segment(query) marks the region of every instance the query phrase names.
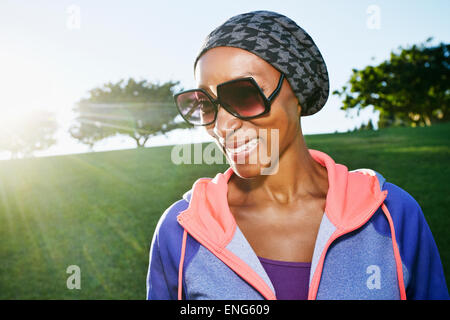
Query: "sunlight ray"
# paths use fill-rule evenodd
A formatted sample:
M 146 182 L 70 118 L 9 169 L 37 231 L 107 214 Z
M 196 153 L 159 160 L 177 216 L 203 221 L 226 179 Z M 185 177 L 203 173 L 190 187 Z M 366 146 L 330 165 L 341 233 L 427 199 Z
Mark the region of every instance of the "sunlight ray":
M 97 166 L 91 163 L 86 160 L 82 159 L 77 155 L 67 155 L 68 158 L 80 164 L 89 170 L 92 170 L 93 173 L 97 173 L 107 178 L 112 178 L 121 183 L 125 183 L 130 186 L 133 187 L 135 184 L 133 177 L 128 177 L 128 176 L 124 174 L 120 174 L 116 171 L 109 171 L 106 169 L 102 167 Z
M 0 210 L 0 215 L 3 215 L 5 220 L 6 220 L 8 233 L 10 237 L 12 236 L 14 243 L 16 240 L 17 234 L 17 230 L 16 225 L 13 224 L 12 210 L 8 197 L 6 193 L 6 188 L 5 188 L 3 179 L 1 179 L 0 182 L 0 198 L 2 207 L 5 209 L 4 211 Z
M 93 124 L 94 126 L 98 126 L 99 122 L 102 126 L 108 127 L 120 129 L 131 132 L 135 131 L 135 128 L 131 127 L 122 126 L 108 123 L 106 122 L 95 121 L 86 119 L 80 119 L 79 121 L 84 123 Z
M 94 260 L 89 252 L 86 244 L 83 244 L 82 248 L 83 254 L 86 259 L 87 263 L 91 266 L 93 272 L 91 273 L 94 275 L 95 279 L 99 281 L 100 285 L 103 287 L 106 292 L 111 293 L 110 289 L 106 281 Z
M 120 238 L 124 241 L 132 248 L 137 252 L 141 254 L 145 254 L 145 252 L 143 246 L 139 244 L 139 243 L 136 239 L 136 238 L 124 232 L 120 226 L 111 219 L 107 219 L 107 224 L 118 234 Z

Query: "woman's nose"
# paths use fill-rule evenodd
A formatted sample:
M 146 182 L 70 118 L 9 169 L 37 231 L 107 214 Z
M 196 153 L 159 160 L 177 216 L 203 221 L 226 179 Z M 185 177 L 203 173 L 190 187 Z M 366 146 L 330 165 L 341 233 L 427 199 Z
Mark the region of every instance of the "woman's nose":
M 213 131 L 214 133 L 221 141 L 226 140 L 229 136 L 231 134 L 242 126 L 242 121 L 231 114 L 220 105 L 219 105 L 216 119 Z

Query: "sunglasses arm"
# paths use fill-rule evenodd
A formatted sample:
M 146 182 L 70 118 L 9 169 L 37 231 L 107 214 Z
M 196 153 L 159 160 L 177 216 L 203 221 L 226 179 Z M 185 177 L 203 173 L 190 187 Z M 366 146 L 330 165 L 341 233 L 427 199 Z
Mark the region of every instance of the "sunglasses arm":
M 281 88 L 284 79 L 284 75 L 285 74 L 281 73 L 277 87 L 273 92 L 267 99 L 270 102 L 277 96 Z

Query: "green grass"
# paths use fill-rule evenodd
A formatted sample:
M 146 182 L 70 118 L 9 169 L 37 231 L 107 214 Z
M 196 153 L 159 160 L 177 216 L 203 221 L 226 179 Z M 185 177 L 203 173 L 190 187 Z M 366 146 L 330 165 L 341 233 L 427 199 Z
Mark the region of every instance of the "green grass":
M 170 160 L 171 147 L 150 148 L 8 161 L 0 161 L 0 299 L 145 299 L 145 281 L 150 243 L 155 226 L 162 212 L 192 186 L 198 177 L 211 177 L 226 169 L 228 165 L 174 165 Z M 351 170 L 358 168 L 372 168 L 383 174 L 388 180 L 409 192 L 421 205 L 439 248 L 447 279 L 450 275 L 450 238 L 447 233 L 450 228 L 450 218 L 447 211 L 450 206 L 449 197 L 450 123 L 426 128 L 392 128 L 369 132 L 314 135 L 305 137 L 309 148 L 320 150 L 330 155 L 338 163 L 344 164 Z M 81 290 L 68 290 L 66 268 L 70 265 L 78 265 L 81 269 Z

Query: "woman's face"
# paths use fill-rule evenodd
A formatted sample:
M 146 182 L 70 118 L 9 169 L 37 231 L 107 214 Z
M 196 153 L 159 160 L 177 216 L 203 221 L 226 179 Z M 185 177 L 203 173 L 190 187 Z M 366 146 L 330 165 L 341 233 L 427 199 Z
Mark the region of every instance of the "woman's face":
M 288 82 L 285 78 L 278 96 L 272 102 L 271 109 L 269 113 L 250 120 L 242 120 L 232 115 L 219 106 L 216 122 L 206 127 L 207 132 L 212 136 L 225 155 L 236 174 L 243 178 L 253 178 L 274 167 L 287 148 L 301 132 L 299 119 L 301 108 Z M 250 76 L 254 78 L 267 97 L 274 91 L 277 86 L 280 76 L 280 72 L 264 60 L 251 52 L 236 47 L 217 47 L 209 50 L 201 56 L 196 66 L 195 75 L 198 87 L 207 91 L 213 98 L 217 98 L 216 86 L 227 81 Z

